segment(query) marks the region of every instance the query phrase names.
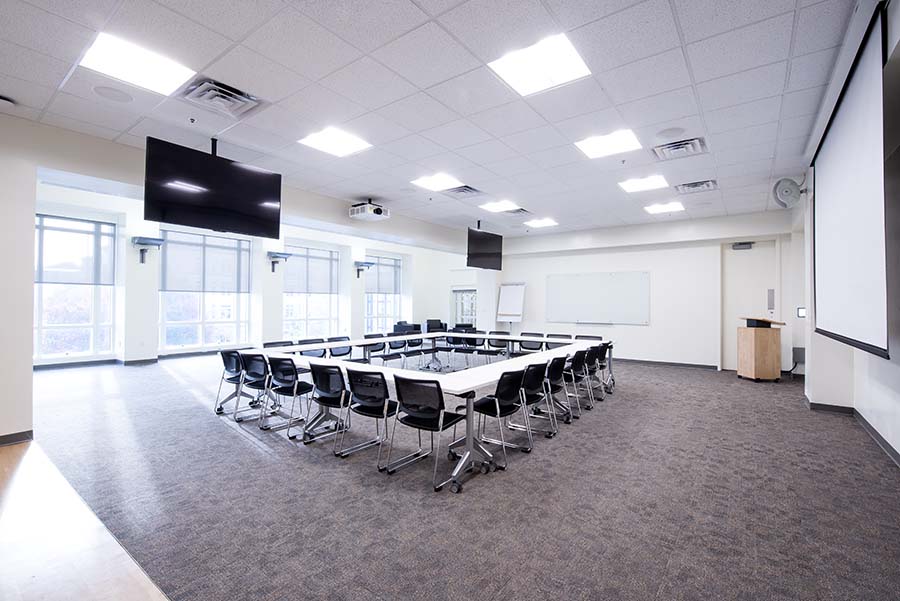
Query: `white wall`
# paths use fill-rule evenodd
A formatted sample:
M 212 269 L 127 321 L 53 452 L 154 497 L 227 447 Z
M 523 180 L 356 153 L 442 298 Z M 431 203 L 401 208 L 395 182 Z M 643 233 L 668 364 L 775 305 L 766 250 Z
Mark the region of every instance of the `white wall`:
M 717 366 L 720 361 L 721 293 L 720 272 L 721 253 L 719 242 L 613 249 L 596 249 L 590 251 L 504 257 L 503 282 L 526 282 L 524 321 L 513 330 L 581 334 L 598 334 L 615 340 L 616 357 Z M 559 323 L 548 323 L 545 318 L 547 276 L 553 274 L 601 272 L 606 271 L 650 271 L 651 313 L 650 326 L 616 325 L 608 326 Z
M 722 368 L 728 370 L 737 370 L 737 336 L 738 328 L 746 325 L 742 317 L 766 317 L 775 319 L 775 313 L 770 314 L 767 309 L 767 290 L 780 288 L 776 285 L 776 241 L 770 240 L 755 243 L 749 250 L 734 250 L 731 244 L 722 244 Z M 786 337 L 782 331 L 782 338 Z

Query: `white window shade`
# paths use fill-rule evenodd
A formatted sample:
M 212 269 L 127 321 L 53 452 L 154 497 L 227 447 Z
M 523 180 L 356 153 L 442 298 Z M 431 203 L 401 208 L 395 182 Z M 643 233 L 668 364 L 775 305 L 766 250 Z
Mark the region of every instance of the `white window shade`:
M 36 215 L 35 224 L 35 283 L 50 284 L 114 285 L 115 276 L 115 225 L 110 223 L 50 216 L 46 215 Z
M 250 241 L 195 234 L 191 234 L 162 230 L 161 235 L 165 241 L 162 247 L 160 290 L 166 292 L 212 292 L 245 293 L 250 292 L 249 266 Z
M 400 294 L 400 281 L 401 263 L 400 259 L 372 256 L 368 256 L 365 261 L 375 263 L 366 273 L 366 292 L 374 294 Z
M 338 253 L 334 251 L 287 246 L 286 251 L 292 255 L 284 264 L 284 293 L 333 294 L 338 293 Z

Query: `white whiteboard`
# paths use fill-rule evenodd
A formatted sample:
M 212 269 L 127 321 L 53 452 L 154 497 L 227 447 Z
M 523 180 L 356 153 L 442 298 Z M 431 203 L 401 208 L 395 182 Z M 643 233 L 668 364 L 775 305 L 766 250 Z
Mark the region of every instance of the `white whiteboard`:
M 650 319 L 650 272 L 603 272 L 584 274 L 559 274 L 547 276 L 546 287 L 546 322 L 649 325 Z
M 525 283 L 516 283 L 514 284 L 504 284 L 500 286 L 497 314 L 496 321 L 505 322 L 521 322 L 523 314 Z

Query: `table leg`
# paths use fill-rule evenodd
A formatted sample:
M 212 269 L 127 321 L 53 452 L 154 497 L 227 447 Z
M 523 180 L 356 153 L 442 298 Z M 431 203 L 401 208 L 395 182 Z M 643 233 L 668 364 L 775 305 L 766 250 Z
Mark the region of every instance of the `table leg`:
M 464 395 L 466 402 L 466 434 L 464 439 L 451 444 L 451 449 L 465 447 L 463 452 L 452 472 L 449 480 L 451 492 L 461 492 L 464 476 L 468 473 L 474 474 L 476 468 L 483 473 L 497 470 L 493 455 L 477 438 L 473 408 L 475 395 L 474 391 Z

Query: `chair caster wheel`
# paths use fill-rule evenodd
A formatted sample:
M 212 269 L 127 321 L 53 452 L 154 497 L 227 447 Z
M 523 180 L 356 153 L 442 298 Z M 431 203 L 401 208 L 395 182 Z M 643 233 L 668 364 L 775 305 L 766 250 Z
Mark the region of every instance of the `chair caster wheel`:
M 459 460 L 459 457 L 455 452 L 451 451 L 449 451 L 447 455 L 448 462 L 449 461 Z
M 272 427 L 268 425 L 262 425 L 258 427 L 261 428 L 259 429 L 266 431 L 264 430 L 268 430 Z
M 312 439 L 305 437 L 302 440 L 302 441 L 304 445 L 308 445 L 312 443 L 313 441 Z
M 392 475 L 395 473 L 395 470 L 387 469 L 386 470 L 387 475 L 391 476 Z
M 592 410 L 593 408 L 593 406 L 587 406 L 589 407 L 584 407 L 588 410 Z
M 543 436 L 548 439 L 552 439 L 554 437 L 553 433 L 547 433 Z
M 297 437 L 296 433 L 291 435 L 288 435 L 288 438 L 291 440 L 295 440 Z
M 439 492 L 441 491 L 443 487 L 441 486 L 437 486 L 439 487 L 434 487 L 434 492 Z
M 385 472 L 386 470 L 387 469 L 383 467 L 379 467 L 378 470 L 380 472 Z
M 523 448 L 519 450 L 523 453 L 531 453 L 533 449 L 529 448 Z
M 566 418 L 565 420 L 564 418 L 564 423 L 567 424 L 571 424 L 572 422 L 572 418 Z
M 215 414 L 217 415 L 221 415 L 224 414 L 224 410 L 220 407 L 217 407 L 215 410 Z
M 573 418 L 576 419 L 580 419 L 581 416 L 579 415 L 574 415 Z
M 463 487 L 461 483 L 456 482 L 452 482 L 450 485 L 449 489 L 451 493 L 457 494 L 461 493 L 463 491 Z
M 487 474 L 491 471 L 490 466 L 487 462 L 483 462 L 480 466 L 480 472 L 483 474 Z

